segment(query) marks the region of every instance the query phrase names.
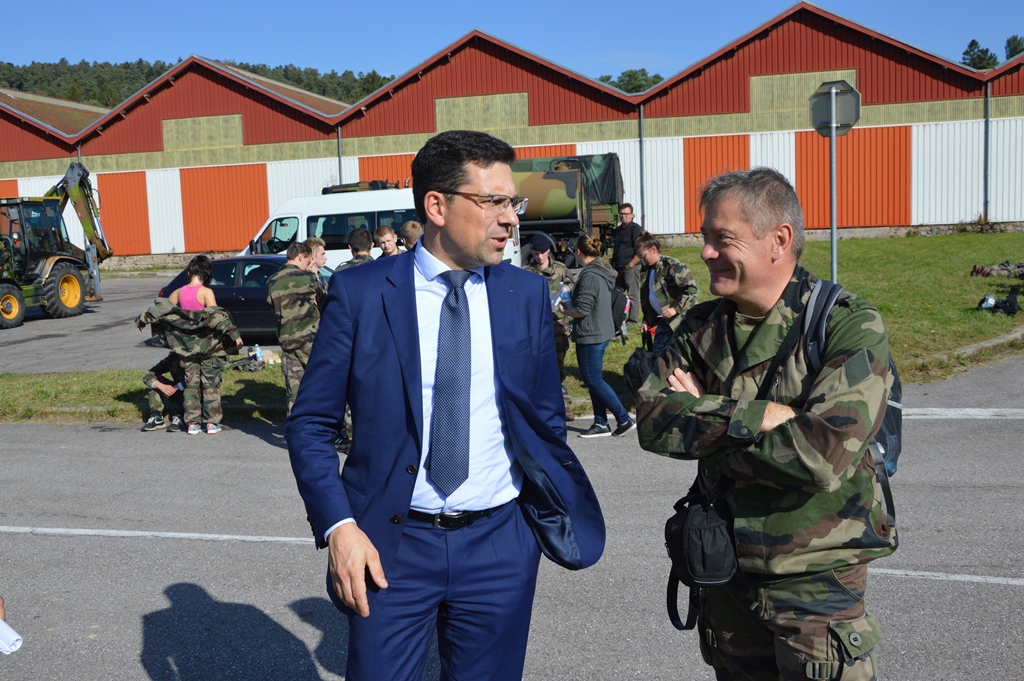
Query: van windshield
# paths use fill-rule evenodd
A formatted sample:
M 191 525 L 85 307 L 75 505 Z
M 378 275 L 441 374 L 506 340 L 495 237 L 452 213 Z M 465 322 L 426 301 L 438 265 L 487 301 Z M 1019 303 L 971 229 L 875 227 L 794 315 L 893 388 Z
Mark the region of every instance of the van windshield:
M 326 243 L 325 250 L 348 249 L 348 236 L 353 230 L 361 228 L 373 234 L 378 227 L 385 225 L 391 226 L 397 233 L 404 221 L 416 219 L 414 208 L 384 211 L 368 211 L 338 214 L 311 216 L 307 219 L 307 235 L 321 237 Z
M 255 252 L 265 254 L 275 254 L 286 250 L 291 243 L 296 239 L 299 221 L 297 217 L 284 217 L 273 220 L 260 236 Z

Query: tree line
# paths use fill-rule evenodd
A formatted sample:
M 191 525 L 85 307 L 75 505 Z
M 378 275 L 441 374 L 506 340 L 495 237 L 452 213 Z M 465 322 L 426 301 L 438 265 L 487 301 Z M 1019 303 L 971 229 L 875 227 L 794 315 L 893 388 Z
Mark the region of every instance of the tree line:
M 981 46 L 977 40 L 971 40 L 963 53 L 961 63 L 977 70 L 986 70 L 995 68 L 999 63 L 999 59 L 997 55 L 987 48 Z M 1024 37 L 1015 34 L 1007 38 L 1004 48 L 1005 57 L 1007 61 L 1024 52 Z
M 33 62 L 27 65 L 18 65 L 0 61 L 0 88 L 44 95 L 111 108 L 122 102 L 181 62 L 168 63 L 158 60 L 151 63 L 145 60 L 119 63 L 81 61 L 74 65 L 62 58 L 58 63 Z M 359 100 L 391 81 L 395 77 L 382 75 L 375 71 L 355 74 L 351 71 L 322 73 L 316 68 L 302 68 L 292 65 L 271 67 L 264 64 L 253 64 L 225 60 L 225 63 L 255 74 L 287 83 L 317 94 L 351 104 Z

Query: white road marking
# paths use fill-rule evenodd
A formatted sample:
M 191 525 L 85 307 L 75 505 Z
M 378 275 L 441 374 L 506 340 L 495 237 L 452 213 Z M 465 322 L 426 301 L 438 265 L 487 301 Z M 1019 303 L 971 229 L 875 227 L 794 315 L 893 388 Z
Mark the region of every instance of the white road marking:
M 1024 419 L 1024 409 L 996 408 L 986 409 L 974 408 L 947 409 L 943 408 L 904 408 L 902 417 L 910 419 Z
M 951 581 L 1018 586 L 1024 586 L 1024 578 L 1014 578 L 955 574 L 947 573 L 878 568 L 871 566 L 869 570 L 870 574 L 925 579 L 941 581 Z
M 0 526 L 0 534 L 25 534 L 59 536 L 92 536 L 122 538 L 149 538 L 183 540 L 216 541 L 235 541 L 257 543 L 281 543 L 310 545 L 311 539 L 306 538 L 188 533 L 132 531 L 117 530 Z M 868 569 L 872 575 L 878 575 L 946 581 L 951 581 L 1016 586 L 1024 586 L 1024 578 L 1013 578 L 920 571 L 880 568 L 872 566 Z
M 312 543 L 312 538 L 274 537 L 268 536 L 232 535 L 188 533 L 133 531 L 98 529 L 79 529 L 57 528 L 0 526 L 0 533 L 66 536 L 95 536 L 125 538 L 150 538 L 211 541 L 235 541 L 259 543 L 283 543 L 308 545 Z

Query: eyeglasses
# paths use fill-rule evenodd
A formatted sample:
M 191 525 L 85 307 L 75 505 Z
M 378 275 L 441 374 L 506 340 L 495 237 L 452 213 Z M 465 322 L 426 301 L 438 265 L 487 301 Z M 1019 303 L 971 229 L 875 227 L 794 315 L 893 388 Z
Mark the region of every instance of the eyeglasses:
M 490 215 L 494 216 L 499 215 L 505 211 L 511 206 L 516 215 L 524 215 L 529 201 L 528 197 L 512 197 L 504 195 L 484 194 L 467 192 L 451 191 L 442 193 L 461 196 L 475 201 Z
M 631 216 L 634 214 L 631 212 L 619 212 L 618 216 L 619 215 L 621 217 Z

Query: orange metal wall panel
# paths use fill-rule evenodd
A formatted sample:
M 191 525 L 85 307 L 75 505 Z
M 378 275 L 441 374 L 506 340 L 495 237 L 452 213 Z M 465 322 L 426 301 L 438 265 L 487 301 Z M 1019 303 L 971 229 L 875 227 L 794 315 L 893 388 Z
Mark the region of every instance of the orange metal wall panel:
M 127 153 L 164 150 L 162 120 L 169 119 L 242 114 L 243 143 L 247 145 L 328 139 L 336 135 L 333 127 L 301 113 L 259 92 L 247 88 L 227 77 L 209 70 L 197 64 L 177 78 L 173 84 L 165 84 L 151 95 L 150 100 L 127 112 L 125 117 L 111 119 L 101 134 L 91 136 L 83 144 L 82 153 L 91 155 Z
M 683 138 L 685 229 L 686 233 L 699 233 L 702 220 L 699 210 L 700 191 L 708 179 L 723 172 L 748 169 L 750 165 L 749 142 L 749 135 L 732 135 L 726 136 Z
M 193 253 L 208 251 L 233 251 L 243 249 L 269 215 L 266 164 L 245 165 L 193 168 L 185 168 L 180 171 L 181 196 L 185 246 L 187 252 Z
M 19 194 L 18 185 L 18 180 L 14 179 L 8 179 L 4 180 L 0 180 L 0 197 L 7 198 L 11 198 L 15 197 Z
M 911 223 L 911 126 L 872 128 L 855 128 L 846 135 L 837 139 L 837 227 L 905 226 Z M 829 139 L 812 132 L 796 132 L 796 187 L 805 215 L 805 226 L 809 229 L 830 227 L 830 202 Z
M 576 144 L 561 144 L 559 145 L 550 145 L 534 146 L 516 147 L 515 151 L 517 159 L 538 158 L 564 156 L 572 156 L 576 155 Z
M 61 141 L 56 137 L 52 137 L 31 125 L 5 112 L 0 112 L 0 162 L 12 162 L 63 157 L 74 153 L 74 146 Z
M 405 180 L 411 177 L 411 164 L 415 154 L 398 154 L 394 155 L 362 157 L 358 158 L 359 168 L 359 177 L 361 181 L 383 180 L 400 183 L 404 187 Z
M 151 253 L 146 172 L 126 172 L 124 173 L 103 173 L 94 175 L 95 187 L 100 197 L 100 219 L 108 242 L 117 255 L 143 255 Z
M 454 52 L 449 60 L 442 60 L 424 71 L 422 77 L 394 91 L 394 97 L 380 101 L 367 111 L 367 115 L 350 119 L 343 125 L 342 134 L 344 138 L 435 132 L 435 99 L 526 92 L 529 96 L 529 125 L 539 125 L 631 119 L 638 115 L 633 105 L 489 42 L 474 40 Z
M 750 112 L 750 76 L 846 69 L 858 70 L 857 84 L 864 105 L 943 100 L 983 96 L 983 86 L 978 79 L 958 72 L 820 16 L 808 10 L 801 10 L 773 29 L 759 34 L 668 89 L 645 104 L 645 116 L 656 117 Z

